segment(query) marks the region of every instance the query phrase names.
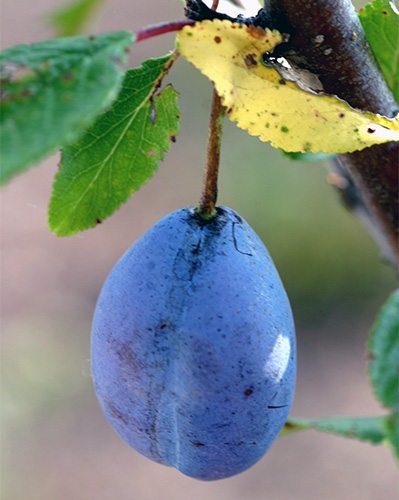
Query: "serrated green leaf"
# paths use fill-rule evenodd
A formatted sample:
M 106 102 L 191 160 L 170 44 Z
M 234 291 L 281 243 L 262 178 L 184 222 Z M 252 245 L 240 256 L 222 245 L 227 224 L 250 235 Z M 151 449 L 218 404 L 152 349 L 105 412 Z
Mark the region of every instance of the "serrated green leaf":
M 399 13 L 393 1 L 394 0 L 375 0 L 359 12 L 359 18 L 364 29 L 372 50 L 376 57 L 387 82 L 394 95 L 396 100 L 399 101 Z
M 103 0 L 74 0 L 76 1 L 69 2 L 55 9 L 46 16 L 47 23 L 54 28 L 57 36 L 62 37 L 73 36 L 82 32 L 84 27 L 97 8 L 99 8 Z
M 363 441 L 367 441 L 376 444 L 382 443 L 386 437 L 386 426 L 390 416 L 382 416 L 378 417 L 344 417 L 317 419 L 307 420 L 308 419 L 289 418 L 280 434 L 282 436 L 296 431 L 303 430 L 312 429 L 349 438 L 354 438 Z
M 3 51 L 0 55 L 0 67 L 1 89 L 0 100 L 1 150 L 0 154 L 1 172 L 0 182 L 4 182 L 32 163 L 38 161 L 59 147 L 77 139 L 84 127 L 92 123 L 97 115 L 114 100 L 123 78 L 123 73 L 120 67 L 121 62 L 125 62 L 127 49 L 135 39 L 130 32 L 116 32 L 92 37 L 85 36 L 50 40 L 30 45 L 20 45 Z
M 179 111 L 177 104 L 178 94 L 168 85 L 159 96 L 153 97 L 167 65 L 173 56 L 169 56 L 145 61 L 140 68 L 129 70 L 126 74 L 120 94 L 110 109 L 102 115 L 97 120 L 76 143 L 64 148 L 60 170 L 56 175 L 49 208 L 49 227 L 59 236 L 67 236 L 92 227 L 109 216 L 119 207 L 152 176 L 164 154 L 170 147 L 170 141 L 178 132 Z
M 369 367 L 369 375 L 372 386 L 376 396 L 385 407 L 398 409 L 399 405 L 399 290 L 396 290 L 390 297 L 379 313 L 377 320 L 370 334 L 370 338 L 368 346 L 369 354 L 371 361 Z
M 388 445 L 392 448 L 395 458 L 399 461 L 399 413 L 394 411 L 388 418 L 385 423 L 385 428 L 387 439 Z

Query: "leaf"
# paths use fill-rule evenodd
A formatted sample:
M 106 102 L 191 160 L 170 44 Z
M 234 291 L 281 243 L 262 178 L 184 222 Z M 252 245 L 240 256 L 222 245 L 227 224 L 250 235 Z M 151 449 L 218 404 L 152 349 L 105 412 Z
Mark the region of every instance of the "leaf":
M 395 458 L 399 461 L 399 413 L 394 411 L 385 422 L 385 428 L 387 439 L 388 445 L 392 448 Z
M 101 4 L 104 0 L 74 0 L 76 1 L 69 2 L 55 9 L 46 16 L 47 23 L 54 28 L 57 36 L 62 37 L 73 36 L 82 32 L 84 27 L 94 12 Z
M 282 152 L 283 156 L 295 161 L 299 161 L 316 162 L 325 161 L 331 159 L 336 156 L 335 154 L 315 153 L 306 153 L 294 152 L 296 153 L 291 152 L 287 153 L 286 151 L 282 150 Z
M 393 120 L 355 110 L 336 98 L 307 93 L 301 90 L 291 82 L 283 80 L 275 69 L 262 65 L 262 54 L 271 50 L 283 39 L 278 32 L 253 27 L 227 21 L 214 20 L 198 23 L 193 26 L 187 26 L 177 34 L 177 46 L 183 56 L 214 82 L 217 91 L 222 98 L 230 119 L 252 135 L 259 136 L 262 141 L 270 141 L 273 146 L 289 152 L 334 153 L 342 153 L 362 149 L 373 144 L 395 140 L 399 140 L 399 119 Z
M 372 50 L 377 59 L 385 78 L 397 101 L 399 101 L 399 13 L 393 1 L 394 0 L 375 0 L 359 11 L 359 18 L 364 29 Z
M 370 417 L 344 417 L 317 419 L 307 420 L 308 419 L 290 418 L 288 419 L 280 435 L 285 435 L 300 430 L 312 429 L 349 438 L 355 438 L 361 441 L 367 441 L 376 444 L 382 443 L 386 438 L 386 426 L 390 416 Z
M 124 76 L 119 64 L 126 59 L 126 50 L 135 39 L 130 32 L 117 32 L 93 37 L 86 36 L 51 40 L 29 45 L 20 45 L 6 50 L 0 54 L 0 71 L 1 83 L 0 106 L 1 144 L 0 161 L 2 166 L 0 181 L 4 182 L 30 164 L 38 161 L 59 147 L 77 139 L 84 127 L 92 123 L 96 116 L 113 101 Z
M 379 313 L 377 320 L 371 332 L 368 345 L 369 355 L 371 361 L 369 367 L 369 376 L 376 396 L 385 407 L 398 409 L 399 405 L 399 290 L 396 290 L 390 297 Z
M 127 71 L 120 94 L 110 109 L 100 116 L 94 124 L 76 143 L 65 148 L 62 155 L 61 169 L 56 175 L 49 207 L 49 227 L 59 236 L 67 236 L 92 227 L 109 216 L 119 207 L 152 176 L 164 154 L 170 147 L 170 141 L 178 132 L 179 111 L 177 105 L 178 94 L 169 85 L 160 94 L 153 98 L 166 67 L 174 56 L 170 55 L 162 58 L 145 61 L 141 67 Z

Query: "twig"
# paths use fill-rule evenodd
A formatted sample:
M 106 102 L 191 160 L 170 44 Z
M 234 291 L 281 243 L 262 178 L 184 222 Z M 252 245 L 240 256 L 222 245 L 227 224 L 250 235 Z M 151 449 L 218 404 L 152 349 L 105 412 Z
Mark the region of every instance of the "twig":
M 220 156 L 221 140 L 223 123 L 225 112 L 225 107 L 221 104 L 221 99 L 214 89 L 213 94 L 208 140 L 207 159 L 203 183 L 203 188 L 198 213 L 204 218 L 209 218 L 214 217 L 218 191 L 217 187 Z
M 181 21 L 170 22 L 148 27 L 141 30 L 136 33 L 136 42 L 138 42 L 164 34 L 181 30 L 185 26 L 191 26 L 195 24 L 195 22 L 191 20 L 179 20 Z
M 272 27 L 290 35 L 289 45 L 297 54 L 303 67 L 318 75 L 326 93 L 339 96 L 355 108 L 390 117 L 397 115 L 399 107 L 386 83 L 368 44 L 365 34 L 355 10 L 350 0 L 265 0 L 265 8 L 272 21 Z M 338 156 L 339 160 L 356 188 L 370 215 L 370 221 L 376 228 L 374 235 L 378 234 L 377 240 L 386 258 L 394 263 L 398 259 L 399 235 L 399 186 L 398 181 L 399 147 L 398 143 L 388 143 L 370 147 L 358 152 Z

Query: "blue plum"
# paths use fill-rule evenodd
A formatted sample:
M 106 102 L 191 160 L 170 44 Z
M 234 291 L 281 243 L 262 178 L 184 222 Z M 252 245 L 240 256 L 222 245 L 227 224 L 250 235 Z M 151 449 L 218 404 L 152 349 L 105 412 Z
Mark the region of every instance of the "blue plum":
M 257 462 L 272 444 L 287 419 L 294 393 L 296 365 L 295 330 L 289 301 L 271 258 L 258 236 L 238 214 L 226 207 L 217 207 L 217 216 L 207 221 L 201 218 L 194 207 L 187 207 L 168 215 L 153 226 L 129 249 L 116 265 L 105 282 L 96 307 L 92 331 L 92 370 L 96 393 L 106 417 L 120 436 L 136 450 L 154 461 L 175 467 L 186 475 L 203 480 L 222 479 L 242 472 Z

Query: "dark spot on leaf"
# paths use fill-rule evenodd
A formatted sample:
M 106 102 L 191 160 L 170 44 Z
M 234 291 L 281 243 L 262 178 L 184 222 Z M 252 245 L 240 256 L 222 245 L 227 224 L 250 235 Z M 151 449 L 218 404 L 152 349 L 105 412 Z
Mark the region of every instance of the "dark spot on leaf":
M 170 137 L 170 141 L 174 143 L 176 142 L 176 136 L 175 135 L 171 135 Z
M 64 74 L 62 78 L 64 82 L 65 81 L 69 81 L 73 79 L 74 77 L 74 73 L 72 72 L 68 72 Z
M 383 15 L 387 15 L 389 13 L 385 10 L 383 10 L 382 13 Z
M 20 97 L 28 97 L 32 95 L 33 95 L 33 91 L 31 89 L 27 88 L 23 90 L 20 95 L 22 96 Z
M 205 446 L 203 443 L 190 441 L 190 443 L 197 447 L 200 447 Z
M 215 36 L 214 39 L 215 43 L 219 44 L 219 42 L 220 44 L 222 40 L 221 39 L 219 36 Z
M 96 224 L 100 224 L 103 222 L 98 218 L 96 218 L 95 221 Z
M 281 85 L 285 85 L 286 83 L 284 79 L 280 79 L 278 83 Z
M 286 133 L 290 130 L 285 126 L 284 125 L 281 127 L 281 131 L 284 133 Z
M 257 56 L 254 54 L 247 54 L 245 58 L 245 63 L 248 68 L 251 68 L 256 67 L 258 63 L 257 62 L 255 58 Z
M 371 134 L 375 133 L 376 130 L 370 127 L 367 129 L 367 133 Z
M 339 118 L 344 118 L 345 116 L 345 114 L 344 113 L 340 113 L 339 116 Z

